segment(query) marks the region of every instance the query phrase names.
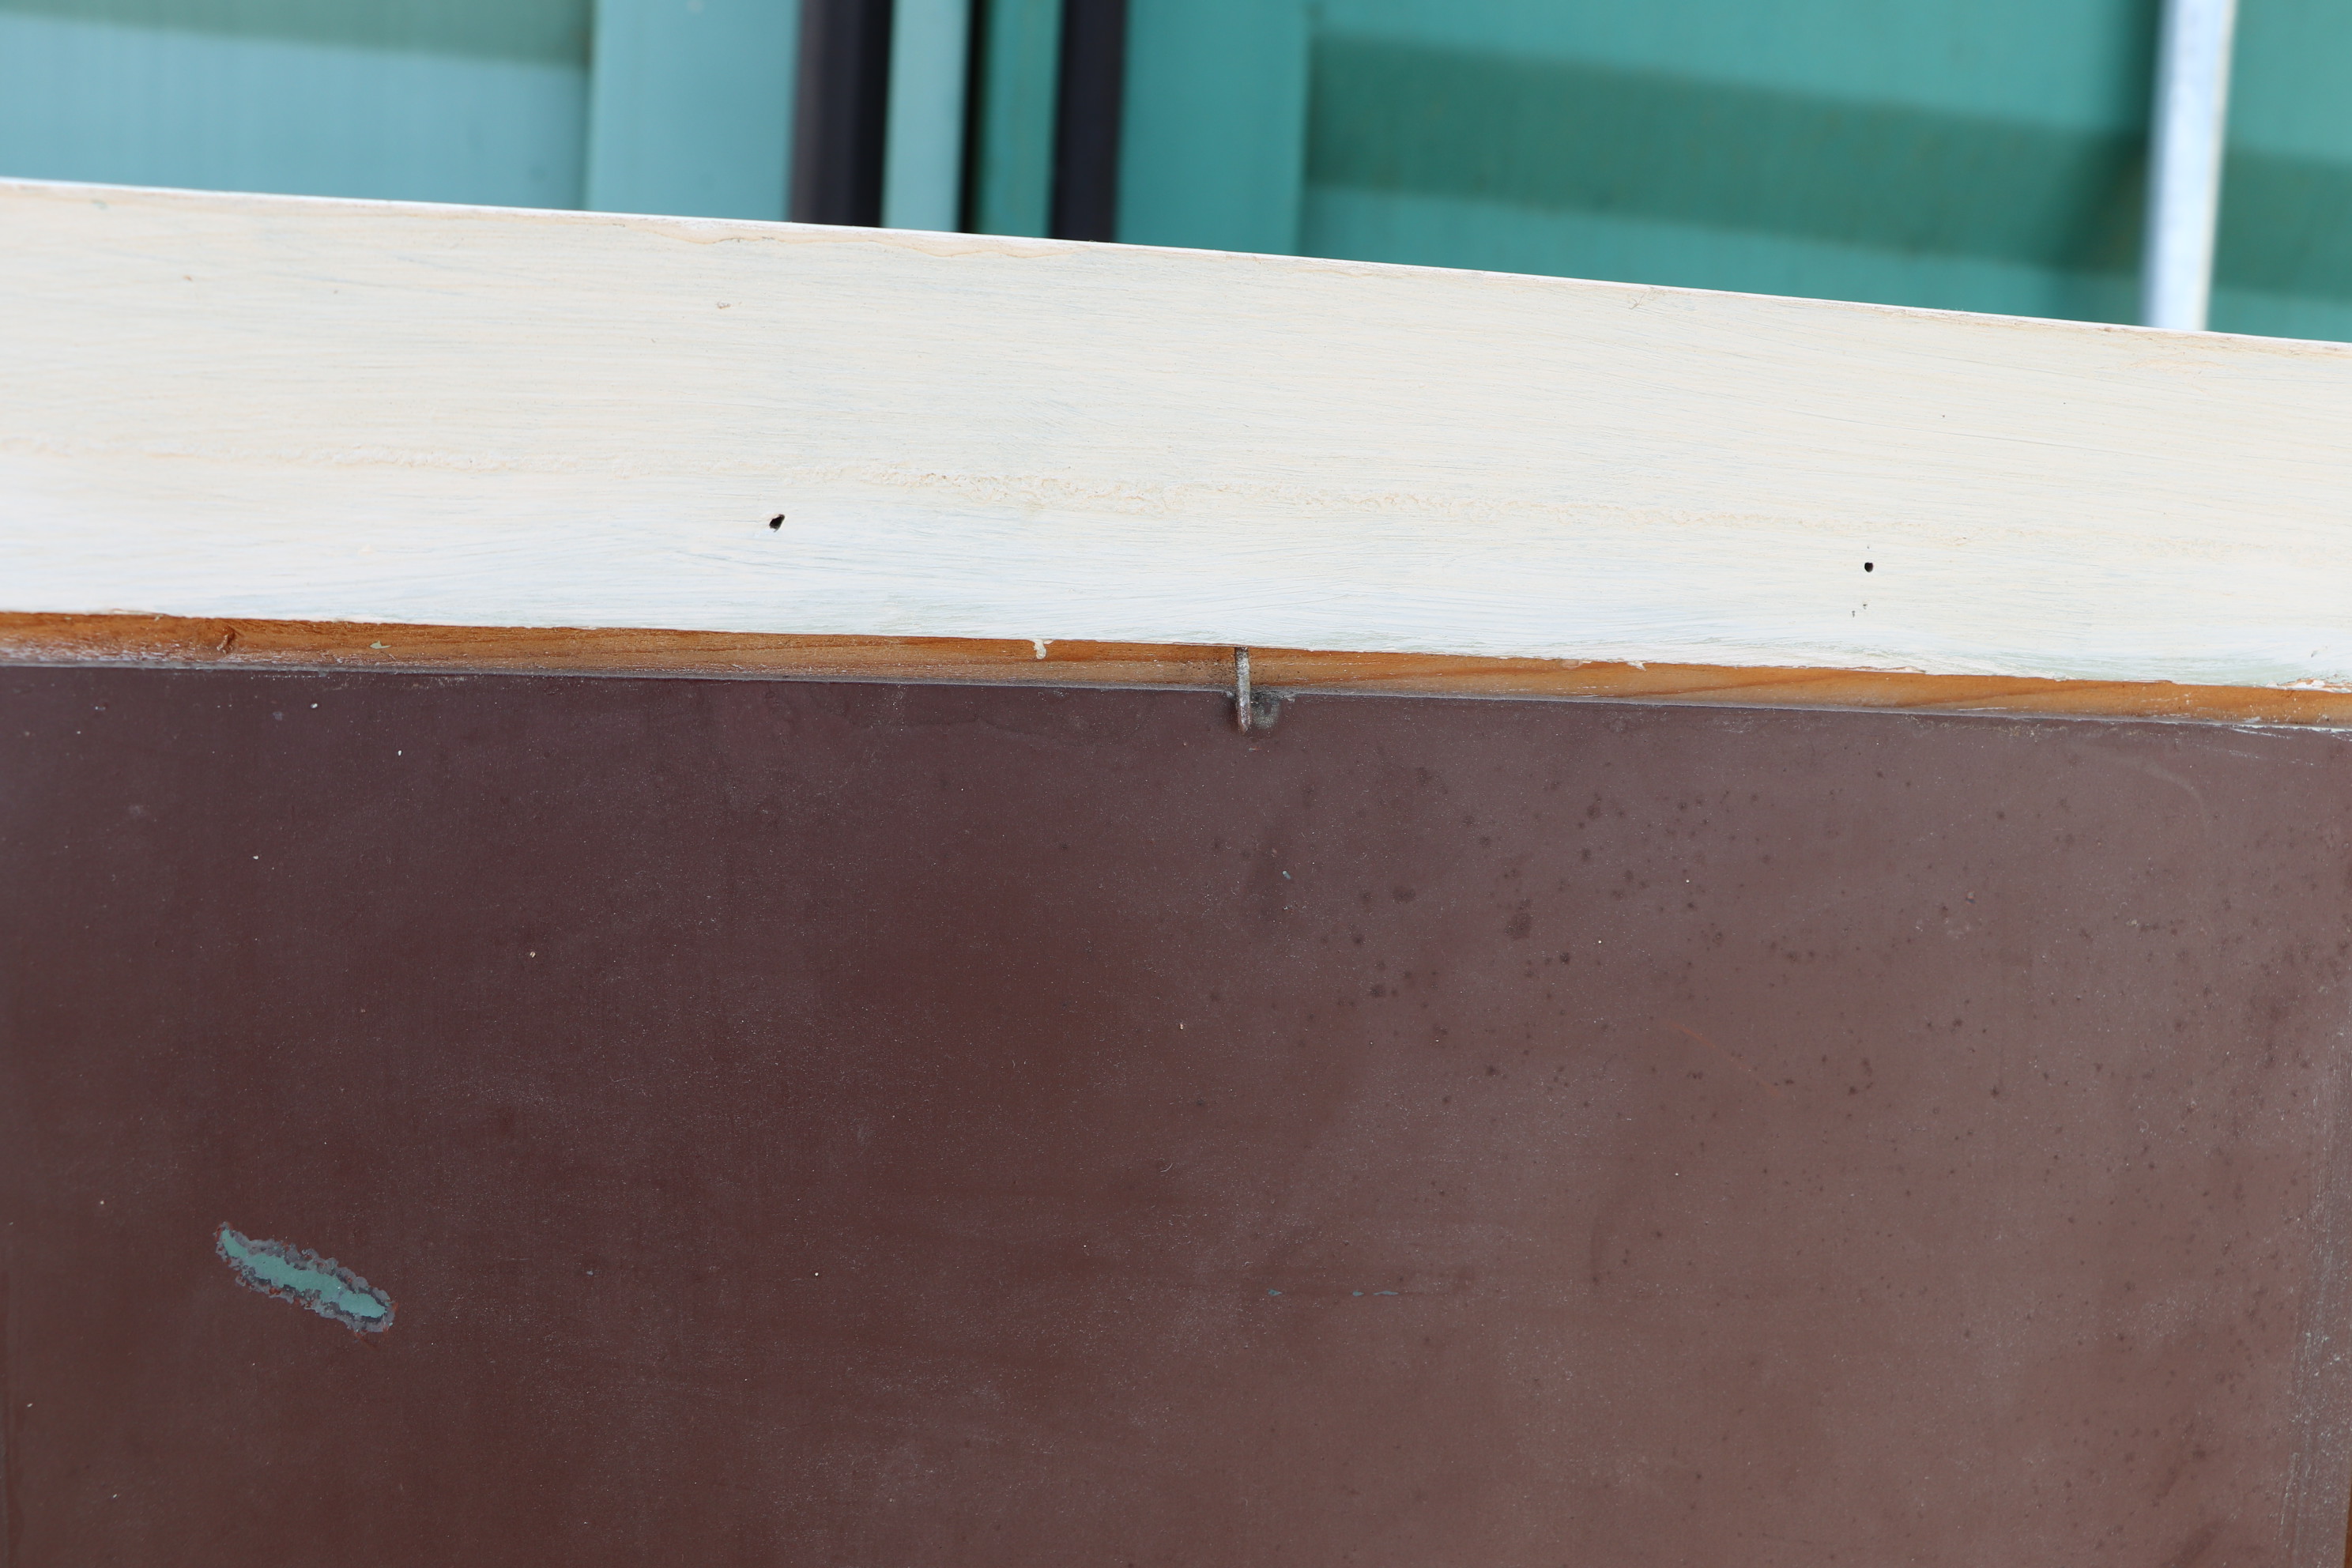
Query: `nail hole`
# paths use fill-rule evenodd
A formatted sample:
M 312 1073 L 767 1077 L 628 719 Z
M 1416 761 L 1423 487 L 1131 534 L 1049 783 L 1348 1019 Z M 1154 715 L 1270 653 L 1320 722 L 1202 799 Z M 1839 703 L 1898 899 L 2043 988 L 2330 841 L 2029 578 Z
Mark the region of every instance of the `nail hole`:
M 1865 562 L 1864 564 L 1864 570 L 1867 573 L 1874 571 L 1874 563 Z
M 780 531 L 782 524 L 785 520 L 785 515 L 779 512 L 769 521 L 768 526 L 772 530 Z

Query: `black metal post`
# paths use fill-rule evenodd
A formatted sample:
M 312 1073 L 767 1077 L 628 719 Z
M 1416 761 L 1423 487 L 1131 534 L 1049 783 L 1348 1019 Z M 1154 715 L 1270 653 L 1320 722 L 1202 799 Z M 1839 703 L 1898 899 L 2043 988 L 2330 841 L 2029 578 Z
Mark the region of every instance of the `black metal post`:
M 1064 0 L 1051 221 L 1052 235 L 1064 238 L 1109 241 L 1116 238 L 1121 121 L 1126 65 L 1127 0 Z
M 880 224 L 893 0 L 802 0 L 789 212 L 793 221 L 861 226 Z

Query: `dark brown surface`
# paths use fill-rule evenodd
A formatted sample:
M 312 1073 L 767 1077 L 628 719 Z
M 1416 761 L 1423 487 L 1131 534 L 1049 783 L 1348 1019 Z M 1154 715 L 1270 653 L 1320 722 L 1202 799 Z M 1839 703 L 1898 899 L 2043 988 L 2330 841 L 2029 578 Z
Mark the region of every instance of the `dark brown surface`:
M 0 1160 L 9 1564 L 1322 1564 L 2322 1563 L 2341 1545 L 2347 1484 L 2338 1110 L 2352 898 L 2352 776 L 2343 739 L 2189 728 L 1339 698 L 1296 701 L 1269 739 L 1244 741 L 1212 694 L 21 668 L 0 674 Z M 211 1248 L 219 1224 L 333 1256 L 398 1299 L 394 1327 L 368 1337 L 241 1287 Z

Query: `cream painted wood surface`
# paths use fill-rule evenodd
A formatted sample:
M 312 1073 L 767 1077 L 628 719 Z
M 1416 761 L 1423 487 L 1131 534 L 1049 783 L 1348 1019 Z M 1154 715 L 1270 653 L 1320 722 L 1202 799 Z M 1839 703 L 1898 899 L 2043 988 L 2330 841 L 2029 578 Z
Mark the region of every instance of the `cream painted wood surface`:
M 1253 256 L 761 224 L 178 193 L 0 182 L 0 611 L 1196 644 L 2281 686 L 2352 687 L 2352 348 L 1562 280 Z

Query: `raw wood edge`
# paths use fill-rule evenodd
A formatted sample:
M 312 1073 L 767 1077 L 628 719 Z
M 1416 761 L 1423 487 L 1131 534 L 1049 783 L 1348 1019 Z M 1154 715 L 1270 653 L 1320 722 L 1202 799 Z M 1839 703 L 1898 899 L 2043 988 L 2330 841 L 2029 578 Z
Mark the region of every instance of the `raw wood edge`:
M 631 629 L 566 629 L 0 613 L 0 662 L 409 672 L 553 674 L 1224 689 L 1233 681 L 1232 650 L 1221 647 L 1071 642 L 1033 643 L 956 638 L 844 637 Z M 2324 727 L 2352 727 L 2352 692 L 1814 669 L 1588 663 L 1549 660 L 1253 648 L 1253 680 L 1274 690 L 1610 700 L 1746 707 L 2000 713 Z

